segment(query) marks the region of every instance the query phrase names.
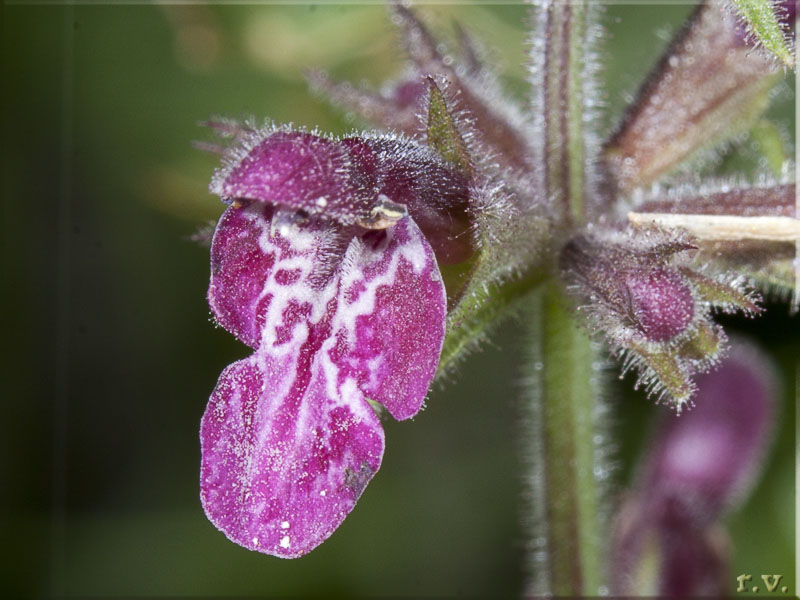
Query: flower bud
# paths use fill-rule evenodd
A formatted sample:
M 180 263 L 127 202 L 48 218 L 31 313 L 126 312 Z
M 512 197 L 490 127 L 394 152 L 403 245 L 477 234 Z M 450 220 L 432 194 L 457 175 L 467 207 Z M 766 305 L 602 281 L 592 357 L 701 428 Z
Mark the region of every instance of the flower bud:
M 687 331 L 696 315 L 694 291 L 687 278 L 671 265 L 671 256 L 694 247 L 688 244 L 642 244 L 641 240 L 632 239 L 629 243 L 608 244 L 595 237 L 577 236 L 563 250 L 561 263 L 566 276 L 576 291 L 581 290 L 582 296 L 592 303 L 585 308 L 596 311 L 599 323 L 612 330 L 613 335 L 620 339 L 635 339 L 643 343 L 656 343 L 669 342 Z
M 624 275 L 624 281 L 630 299 L 631 317 L 639 330 L 649 341 L 664 342 L 674 338 L 686 330 L 693 318 L 695 301 L 690 287 L 678 273 L 664 268 L 660 268 L 650 271 L 632 270 Z
M 759 311 L 755 298 L 736 283 L 721 276 L 713 277 L 700 272 L 691 265 L 688 251 L 696 249 L 694 243 L 679 234 L 651 228 L 631 231 L 624 235 L 611 231 L 574 237 L 562 250 L 561 267 L 569 289 L 579 302 L 578 310 L 584 313 L 591 328 L 604 332 L 614 354 L 625 358 L 624 371 L 634 366 L 641 372 L 636 385 L 644 385 L 648 391 L 666 399 L 679 411 L 695 392 L 692 376 L 709 368 L 718 359 L 724 347 L 725 335 L 711 320 L 709 311 L 713 308 L 726 312 L 741 311 L 751 315 Z

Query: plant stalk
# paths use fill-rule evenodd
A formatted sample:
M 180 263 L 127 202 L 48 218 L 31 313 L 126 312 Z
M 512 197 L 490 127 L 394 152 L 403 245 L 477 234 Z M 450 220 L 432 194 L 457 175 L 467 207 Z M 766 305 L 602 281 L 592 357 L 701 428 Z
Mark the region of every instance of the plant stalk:
M 603 506 L 604 482 L 608 479 L 609 468 L 606 462 L 607 436 L 605 425 L 607 409 L 600 390 L 603 382 L 603 363 L 597 347 L 577 324 L 568 309 L 569 303 L 555 283 L 549 283 L 531 296 L 527 318 L 529 324 L 523 398 L 527 405 L 525 436 L 527 500 L 530 504 L 528 561 L 530 577 L 525 595 L 588 596 L 602 595 L 607 589 L 602 540 L 606 539 L 607 512 Z

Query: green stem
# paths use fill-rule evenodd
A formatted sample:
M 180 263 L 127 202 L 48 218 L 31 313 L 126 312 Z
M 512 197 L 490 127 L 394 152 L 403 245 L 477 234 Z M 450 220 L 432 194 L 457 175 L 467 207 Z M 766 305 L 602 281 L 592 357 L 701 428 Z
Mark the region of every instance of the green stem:
M 609 474 L 604 458 L 606 433 L 604 429 L 605 407 L 600 389 L 602 382 L 600 355 L 584 331 L 578 327 L 567 307 L 569 302 L 552 282 L 531 297 L 528 319 L 530 326 L 525 386 L 528 419 L 527 430 L 528 496 L 531 503 L 531 543 L 529 559 L 531 580 L 527 591 L 529 595 L 594 596 L 603 593 L 606 579 L 601 540 L 608 539 L 604 528 L 607 521 L 603 505 L 603 482 Z
M 542 21 L 541 28 L 546 40 L 543 62 L 541 67 L 543 92 L 544 155 L 545 160 L 544 181 L 545 193 L 559 201 L 561 215 L 567 223 L 580 223 L 584 215 L 586 186 L 585 177 L 585 135 L 582 118 L 585 114 L 584 63 L 587 59 L 585 54 L 586 18 L 586 5 L 582 2 L 569 2 L 553 1 L 544 3 L 539 17 Z

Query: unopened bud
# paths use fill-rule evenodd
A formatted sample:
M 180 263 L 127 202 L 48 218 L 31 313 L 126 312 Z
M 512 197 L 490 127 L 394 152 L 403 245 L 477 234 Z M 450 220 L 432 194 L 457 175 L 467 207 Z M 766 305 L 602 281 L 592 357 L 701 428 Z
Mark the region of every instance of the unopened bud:
M 681 334 L 691 324 L 694 314 L 694 299 L 691 289 L 679 274 L 664 267 L 650 271 L 631 271 L 625 275 L 624 280 L 630 295 L 631 310 L 631 319 L 648 340 L 656 342 L 665 342 Z

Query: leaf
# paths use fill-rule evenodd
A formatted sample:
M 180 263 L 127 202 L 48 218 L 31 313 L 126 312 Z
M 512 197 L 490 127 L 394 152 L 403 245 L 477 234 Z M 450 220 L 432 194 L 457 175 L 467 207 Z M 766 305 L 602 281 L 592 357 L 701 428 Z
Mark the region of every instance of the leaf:
M 466 143 L 461 134 L 451 111 L 441 90 L 436 84 L 433 78 L 428 77 L 429 93 L 428 116 L 426 131 L 428 145 L 437 151 L 444 159 L 452 164 L 466 175 L 471 177 L 473 169 Z
M 641 344 L 632 342 L 631 347 L 649 369 L 642 370 L 636 385 L 644 384 L 647 388 L 649 393 L 665 393 L 673 400 L 669 403 L 679 411 L 695 392 L 695 387 L 682 367 L 677 356 L 667 350 L 648 350 Z
M 731 284 L 719 282 L 698 273 L 688 268 L 681 268 L 681 273 L 690 280 L 702 299 L 726 312 L 733 312 L 740 310 L 747 314 L 758 314 L 762 311 L 754 297 Z
M 794 53 L 781 26 L 781 19 L 776 15 L 774 3 L 770 0 L 731 0 L 736 10 L 747 26 L 748 32 L 767 50 L 775 56 L 787 67 L 793 69 L 795 68 Z
M 770 121 L 766 119 L 762 119 L 754 125 L 750 132 L 750 138 L 757 145 L 759 152 L 766 161 L 770 169 L 776 175 L 780 175 L 783 166 L 786 160 L 790 158 L 786 150 L 778 127 Z

